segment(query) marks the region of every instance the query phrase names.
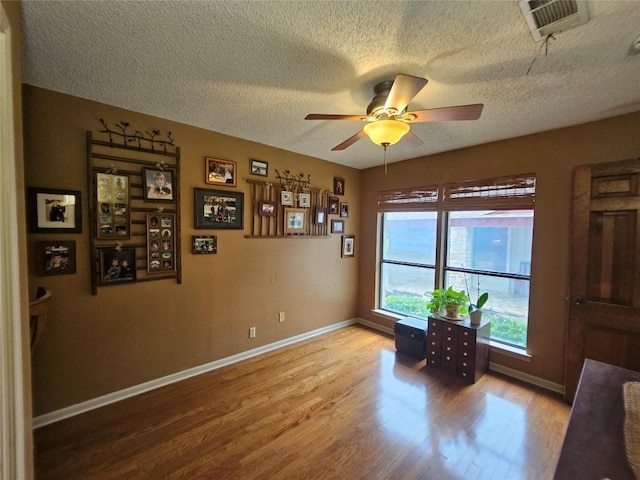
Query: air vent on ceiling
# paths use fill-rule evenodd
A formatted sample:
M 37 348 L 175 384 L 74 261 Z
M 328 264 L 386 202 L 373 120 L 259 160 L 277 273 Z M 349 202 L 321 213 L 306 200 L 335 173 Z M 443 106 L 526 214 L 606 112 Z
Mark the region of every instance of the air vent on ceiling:
M 535 42 L 545 39 L 548 35 L 568 30 L 588 22 L 589 18 L 586 2 L 579 0 L 519 0 L 519 4 L 531 31 Z

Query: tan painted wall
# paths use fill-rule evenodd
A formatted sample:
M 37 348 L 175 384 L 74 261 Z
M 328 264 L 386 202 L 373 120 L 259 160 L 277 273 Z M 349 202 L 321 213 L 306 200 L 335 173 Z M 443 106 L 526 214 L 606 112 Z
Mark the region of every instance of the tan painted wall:
M 275 169 L 310 173 L 313 187 L 332 189 L 334 175 L 346 178 L 346 194 L 343 200 L 350 202 L 350 218 L 346 219 L 346 233 L 359 235 L 360 171 L 197 128 L 33 87 L 24 86 L 25 156 L 28 186 L 82 190 L 83 234 L 30 234 L 28 239 L 30 288 L 43 285 L 52 290 L 54 299 L 49 321 L 34 358 L 34 391 L 36 415 L 42 414 L 341 321 L 357 316 L 357 259 L 340 259 L 340 235 L 313 239 L 245 239 L 249 231 L 193 230 L 193 189 L 209 187 L 204 183 L 204 156 L 210 156 L 238 161 L 239 177 L 237 191 L 245 191 L 245 200 L 249 199 L 248 174 L 250 157 L 269 162 L 269 180 L 275 180 Z M 183 283 L 177 286 L 175 279 L 99 288 L 97 297 L 90 294 L 89 250 L 85 146 L 85 130 L 100 131 L 100 117 L 112 123 L 124 120 L 140 131 L 155 129 L 171 131 L 181 149 L 182 235 Z M 37 239 L 76 240 L 78 274 L 53 277 L 36 277 L 34 255 Z M 191 255 L 190 243 L 192 234 L 218 235 L 218 254 L 209 256 Z M 257 339 L 248 339 L 248 327 L 257 326 Z M 286 322 L 278 323 L 278 311 L 286 311 Z
M 568 307 L 567 301 L 569 280 L 569 233 L 571 210 L 572 171 L 576 165 L 640 157 L 640 112 L 606 120 L 407 161 L 389 165 L 387 175 L 380 167 L 362 171 L 361 197 L 359 316 L 389 327 L 393 323 L 370 312 L 375 306 L 377 192 L 394 188 L 435 184 L 521 173 L 536 172 L 537 180 L 530 301 L 529 352 L 533 355 L 530 363 L 492 353 L 491 361 L 560 384 L 564 383 L 564 360 Z

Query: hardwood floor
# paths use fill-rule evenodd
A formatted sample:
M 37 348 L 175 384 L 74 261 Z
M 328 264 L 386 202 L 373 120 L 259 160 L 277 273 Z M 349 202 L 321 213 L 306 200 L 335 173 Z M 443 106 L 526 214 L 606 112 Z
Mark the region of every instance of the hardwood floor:
M 38 429 L 35 433 L 37 479 L 297 479 L 552 479 L 571 409 L 559 397 L 489 372 L 473 386 L 426 367 L 425 363 L 395 352 L 393 338 L 360 326 L 351 326 Z

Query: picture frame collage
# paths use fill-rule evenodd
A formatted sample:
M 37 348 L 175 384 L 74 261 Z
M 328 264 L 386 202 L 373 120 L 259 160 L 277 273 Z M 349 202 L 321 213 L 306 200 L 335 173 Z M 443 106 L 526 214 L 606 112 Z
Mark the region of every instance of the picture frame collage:
M 146 215 L 147 241 L 147 273 L 151 274 L 160 273 L 172 272 L 176 270 L 176 242 L 175 235 L 176 215 L 171 213 L 150 213 Z

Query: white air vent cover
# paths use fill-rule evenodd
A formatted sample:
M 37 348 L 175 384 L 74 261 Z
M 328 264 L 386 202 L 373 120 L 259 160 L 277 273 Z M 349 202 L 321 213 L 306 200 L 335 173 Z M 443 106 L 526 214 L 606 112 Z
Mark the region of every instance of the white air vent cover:
M 586 2 L 578 0 L 519 0 L 519 4 L 532 33 L 533 37 L 536 42 L 545 39 L 548 35 L 568 30 L 588 22 L 589 18 Z

